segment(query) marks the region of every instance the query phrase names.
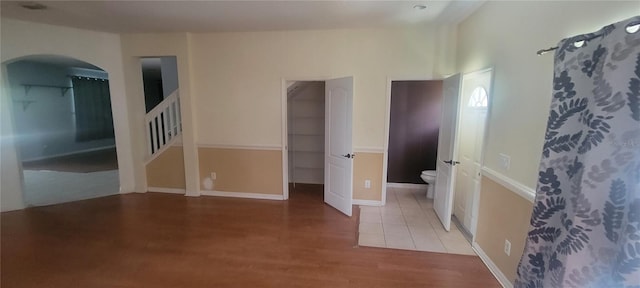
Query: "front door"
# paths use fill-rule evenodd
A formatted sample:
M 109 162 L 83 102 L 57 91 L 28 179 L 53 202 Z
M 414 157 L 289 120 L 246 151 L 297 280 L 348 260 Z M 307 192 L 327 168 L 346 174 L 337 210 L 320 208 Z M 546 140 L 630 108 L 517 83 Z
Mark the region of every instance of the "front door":
M 326 80 L 325 95 L 326 93 L 325 106 L 325 167 L 324 200 L 325 202 L 348 216 L 352 215 L 353 176 L 352 127 L 353 85 L 353 77 Z
M 486 118 L 487 116 L 492 70 L 479 71 L 464 76 L 459 114 L 457 143 L 457 153 L 460 163 L 456 167 L 454 208 L 453 213 L 468 232 L 475 234 L 475 224 L 478 212 L 473 210 L 479 205 L 474 205 L 479 199 L 481 172 L 482 151 Z

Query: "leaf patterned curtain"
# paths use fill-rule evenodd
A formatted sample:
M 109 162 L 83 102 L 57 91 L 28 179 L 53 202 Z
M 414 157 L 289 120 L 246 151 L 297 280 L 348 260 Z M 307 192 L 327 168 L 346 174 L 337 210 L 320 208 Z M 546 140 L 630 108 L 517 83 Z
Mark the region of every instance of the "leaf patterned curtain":
M 110 97 L 109 84 L 108 80 L 88 78 L 84 77 L 73 77 L 72 79 L 74 98 L 76 126 L 76 142 L 96 140 L 114 137 L 114 133 L 113 120 Z
M 561 40 L 555 55 L 553 94 L 540 167 L 535 201 L 526 246 L 518 267 L 515 287 L 640 287 L 640 33 L 632 29 L 640 20 L 639 16 L 604 27 L 598 32 Z M 581 47 L 575 43 L 586 39 Z

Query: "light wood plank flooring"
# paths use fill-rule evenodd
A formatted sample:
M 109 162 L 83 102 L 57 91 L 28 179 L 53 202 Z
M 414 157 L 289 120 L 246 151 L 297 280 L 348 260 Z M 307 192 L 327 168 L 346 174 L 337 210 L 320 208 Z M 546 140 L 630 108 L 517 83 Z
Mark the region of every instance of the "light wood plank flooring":
M 291 192 L 290 201 L 275 201 L 206 197 L 191 197 L 154 193 L 118 195 L 51 206 L 33 208 L 1 214 L 1 287 L 264 287 L 501 287 L 478 257 L 470 256 L 362 247 L 357 246 L 357 217 L 349 218 L 323 203 L 321 192 L 300 190 Z

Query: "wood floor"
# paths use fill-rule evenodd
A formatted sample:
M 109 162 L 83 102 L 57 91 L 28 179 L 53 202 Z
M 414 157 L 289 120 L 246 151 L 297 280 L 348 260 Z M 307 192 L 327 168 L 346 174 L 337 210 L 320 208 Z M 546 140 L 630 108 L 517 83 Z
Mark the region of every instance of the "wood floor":
M 501 287 L 478 257 L 363 247 L 356 247 L 357 225 L 356 218 L 349 218 L 324 204 L 320 192 L 292 191 L 290 201 L 276 201 L 207 197 L 198 197 L 153 193 L 119 195 L 52 206 L 34 208 L 1 214 L 1 287 L 264 287 Z

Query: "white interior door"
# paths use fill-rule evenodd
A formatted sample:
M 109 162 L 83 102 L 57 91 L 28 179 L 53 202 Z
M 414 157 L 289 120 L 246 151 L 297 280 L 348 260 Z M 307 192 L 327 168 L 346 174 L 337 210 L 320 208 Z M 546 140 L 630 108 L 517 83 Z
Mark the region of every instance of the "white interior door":
M 450 231 L 451 218 L 454 195 L 453 186 L 455 166 L 456 162 L 455 157 L 455 139 L 457 126 L 458 102 L 460 91 L 461 77 L 459 73 L 444 80 L 443 85 L 443 93 L 442 116 L 441 125 L 439 130 L 438 151 L 436 169 L 436 180 L 434 198 L 434 210 L 442 223 L 446 231 Z
M 457 157 L 461 163 L 456 166 L 455 187 L 454 214 L 468 232 L 475 236 L 475 224 L 477 220 L 477 202 L 479 198 L 481 176 L 482 150 L 484 139 L 485 126 L 488 109 L 492 70 L 483 70 L 485 71 L 474 72 L 463 76 L 462 90 L 459 107 L 457 146 Z
M 352 216 L 353 172 L 352 133 L 353 77 L 345 77 L 326 81 L 325 94 L 326 94 L 325 103 L 325 171 L 324 194 L 324 201 L 328 204 L 349 216 Z

